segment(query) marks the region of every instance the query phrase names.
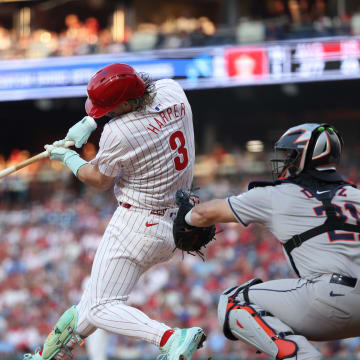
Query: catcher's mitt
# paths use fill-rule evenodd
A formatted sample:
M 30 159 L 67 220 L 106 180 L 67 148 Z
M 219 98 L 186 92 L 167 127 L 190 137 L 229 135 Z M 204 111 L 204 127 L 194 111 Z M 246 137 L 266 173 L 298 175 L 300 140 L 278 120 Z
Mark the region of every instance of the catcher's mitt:
M 204 261 L 203 253 L 201 252 L 201 248 L 206 246 L 214 237 L 216 228 L 215 225 L 207 227 L 197 227 L 187 224 L 185 220 L 185 215 L 199 202 L 198 198 L 187 189 L 181 189 L 176 192 L 176 203 L 179 207 L 173 226 L 173 234 L 176 248 L 178 248 L 194 256 L 193 252 L 197 253 Z

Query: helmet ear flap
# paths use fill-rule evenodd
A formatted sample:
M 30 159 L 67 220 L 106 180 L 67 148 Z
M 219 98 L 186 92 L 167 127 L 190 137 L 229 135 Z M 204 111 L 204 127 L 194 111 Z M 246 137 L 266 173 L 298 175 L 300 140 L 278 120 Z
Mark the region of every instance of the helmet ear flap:
M 319 128 L 314 129 L 312 133 L 311 137 L 309 141 L 305 159 L 304 166 L 304 170 L 312 168 L 311 167 L 313 153 L 316 141 L 320 135 L 323 130 L 317 130 L 322 127 L 317 127 Z
M 308 148 L 306 155 L 305 164 L 304 169 L 331 170 L 336 170 L 336 166 L 339 161 L 343 145 L 343 140 L 337 130 L 336 130 L 331 126 L 327 124 L 321 124 L 320 126 L 313 130 L 311 137 L 309 141 Z

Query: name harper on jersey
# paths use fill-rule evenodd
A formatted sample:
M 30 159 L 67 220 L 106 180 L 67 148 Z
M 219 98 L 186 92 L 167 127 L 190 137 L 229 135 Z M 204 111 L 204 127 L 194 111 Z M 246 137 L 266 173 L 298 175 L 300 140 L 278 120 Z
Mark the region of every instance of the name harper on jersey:
M 160 112 L 159 115 L 160 118 L 154 117 L 153 119 L 153 123 L 147 124 L 149 125 L 145 128 L 148 130 L 156 134 L 169 122 L 174 119 L 181 118 L 183 118 L 185 114 L 185 106 L 185 103 L 175 104 L 172 106 Z

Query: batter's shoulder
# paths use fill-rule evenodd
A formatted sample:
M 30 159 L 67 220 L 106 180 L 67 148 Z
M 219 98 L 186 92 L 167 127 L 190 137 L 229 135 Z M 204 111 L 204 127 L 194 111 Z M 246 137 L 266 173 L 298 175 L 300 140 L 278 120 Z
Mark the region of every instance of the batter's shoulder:
M 172 79 L 160 79 L 162 80 L 157 80 L 155 83 L 156 90 L 159 91 L 169 89 L 179 89 L 183 90 L 180 84 L 176 81 Z
M 166 79 L 162 79 L 155 81 L 155 84 L 158 86 L 169 84 L 176 84 L 180 86 L 178 82 L 176 80 L 172 79 L 164 78 Z

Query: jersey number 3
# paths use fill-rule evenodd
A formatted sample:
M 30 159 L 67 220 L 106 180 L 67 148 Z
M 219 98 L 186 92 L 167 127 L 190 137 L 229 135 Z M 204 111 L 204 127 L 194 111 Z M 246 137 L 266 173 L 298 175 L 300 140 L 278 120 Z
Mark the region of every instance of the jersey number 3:
M 169 141 L 170 146 L 172 150 L 177 150 L 178 155 L 180 156 L 177 156 L 173 159 L 175 167 L 176 170 L 180 171 L 186 168 L 186 167 L 188 163 L 188 154 L 187 150 L 185 146 L 185 139 L 184 135 L 182 131 L 176 131 L 170 136 Z

